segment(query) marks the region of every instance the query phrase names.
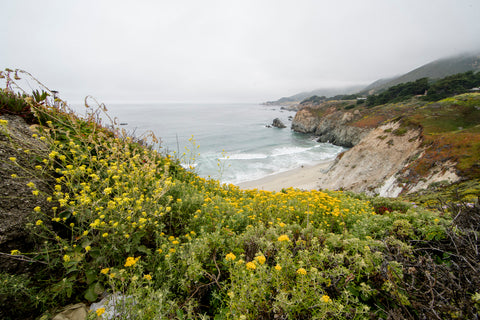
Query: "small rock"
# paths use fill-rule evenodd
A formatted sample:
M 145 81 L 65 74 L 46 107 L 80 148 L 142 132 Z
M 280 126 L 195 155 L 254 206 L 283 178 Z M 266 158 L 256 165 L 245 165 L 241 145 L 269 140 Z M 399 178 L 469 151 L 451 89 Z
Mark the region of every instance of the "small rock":
M 278 118 L 275 118 L 273 121 L 272 125 L 273 127 L 282 128 L 286 128 L 285 124 Z

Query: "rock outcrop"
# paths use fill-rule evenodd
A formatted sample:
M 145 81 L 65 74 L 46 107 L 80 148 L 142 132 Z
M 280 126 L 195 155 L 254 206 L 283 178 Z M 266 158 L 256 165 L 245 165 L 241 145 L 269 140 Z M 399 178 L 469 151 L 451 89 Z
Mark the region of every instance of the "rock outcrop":
M 282 128 L 286 128 L 286 126 L 279 118 L 275 118 L 273 121 L 272 125 L 273 127 Z
M 6 115 L 1 115 L 0 119 L 9 121 L 5 127 L 0 126 L 0 170 L 2 174 L 0 181 L 0 234 L 0 252 L 10 252 L 17 249 L 21 252 L 31 252 L 35 245 L 29 236 L 29 231 L 24 227 L 28 223 L 34 223 L 32 214 L 37 206 L 41 208 L 44 213 L 51 207 L 43 197 L 32 195 L 32 188 L 27 187 L 27 183 L 34 183 L 35 187 L 41 193 L 49 192 L 51 181 L 47 176 L 43 179 L 36 178 L 30 172 L 38 171 L 34 166 L 41 163 L 37 158 L 48 157 L 46 146 L 38 139 L 32 137 L 33 132 L 29 129 L 28 125 L 21 117 Z M 8 272 L 31 273 L 44 266 L 35 263 L 31 263 L 29 259 L 23 256 L 16 256 L 0 255 L 0 270 Z
M 358 109 L 353 112 L 345 112 L 332 107 L 324 111 L 322 111 L 311 108 L 304 108 L 297 112 L 292 123 L 292 130 L 297 132 L 314 134 L 317 138 L 319 142 L 329 142 L 333 144 L 350 148 L 359 143 L 363 137 L 367 135 L 371 129 L 358 127 L 349 124 L 362 116 Z

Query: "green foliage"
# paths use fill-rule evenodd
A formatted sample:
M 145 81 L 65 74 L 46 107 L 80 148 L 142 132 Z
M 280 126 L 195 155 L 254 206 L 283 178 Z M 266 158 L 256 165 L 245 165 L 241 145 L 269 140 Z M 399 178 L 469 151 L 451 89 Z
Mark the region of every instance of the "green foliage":
M 6 320 L 11 320 L 30 317 L 32 310 L 39 311 L 39 306 L 47 297 L 33 285 L 31 279 L 25 275 L 14 275 L 1 272 L 0 275 L 0 303 L 2 306 L 3 311 L 0 311 L 0 316 Z M 16 310 L 16 314 L 15 317 L 11 317 L 7 311 L 8 310 Z
M 30 105 L 24 100 L 25 96 L 20 94 L 15 93 L 9 90 L 0 89 L 0 114 L 4 113 L 9 114 L 17 115 L 22 117 L 28 122 L 34 121 L 34 118 L 30 110 Z
M 480 72 L 469 71 L 465 73 L 461 73 L 446 77 L 433 83 L 428 89 L 428 95 L 424 99 L 428 101 L 436 101 L 455 95 L 461 94 L 466 92 L 471 88 L 480 86 Z
M 389 88 L 385 91 L 379 94 L 375 95 L 371 95 L 367 97 L 366 106 L 371 107 L 388 103 L 394 103 L 404 101 L 416 95 L 424 94 L 426 90 L 428 90 L 429 86 L 427 78 L 423 78 L 412 82 L 403 83 Z
M 322 102 L 326 101 L 326 97 L 324 96 L 317 96 L 315 95 L 303 100 L 300 104 L 318 104 Z
M 50 94 L 44 91 L 40 92 L 38 90 L 34 90 L 32 93 L 33 99 L 34 97 L 35 102 L 40 103 L 46 100 L 46 99 Z
M 427 78 L 422 78 L 412 82 L 402 83 L 391 87 L 381 93 L 374 95 L 367 96 L 366 107 L 372 107 L 389 103 L 394 103 L 404 101 L 416 95 L 423 95 L 421 98 L 426 101 L 436 101 L 456 95 L 468 92 L 469 89 L 480 86 L 480 72 L 468 71 L 470 72 L 461 73 L 453 75 L 434 81 L 432 81 Z

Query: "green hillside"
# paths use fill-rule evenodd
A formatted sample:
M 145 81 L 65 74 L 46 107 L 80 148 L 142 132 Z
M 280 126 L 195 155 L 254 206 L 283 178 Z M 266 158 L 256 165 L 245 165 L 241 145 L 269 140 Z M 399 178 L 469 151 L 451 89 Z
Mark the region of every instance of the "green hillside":
M 466 54 L 447 58 L 439 59 L 419 67 L 403 75 L 385 82 L 375 82 L 362 90 L 365 93 L 377 93 L 387 89 L 390 87 L 403 83 L 412 82 L 422 78 L 440 79 L 452 75 L 469 71 L 476 71 L 480 70 L 480 54 Z

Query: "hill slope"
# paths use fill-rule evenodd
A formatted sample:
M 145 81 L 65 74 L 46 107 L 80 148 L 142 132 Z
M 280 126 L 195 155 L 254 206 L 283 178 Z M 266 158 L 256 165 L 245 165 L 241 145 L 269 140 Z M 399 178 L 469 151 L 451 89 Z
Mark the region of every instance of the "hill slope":
M 380 79 L 365 87 L 361 86 L 355 86 L 344 88 L 323 88 L 311 91 L 303 92 L 288 97 L 284 97 L 275 101 L 269 101 L 265 104 L 278 105 L 290 105 L 296 103 L 313 96 L 322 96 L 331 97 L 336 95 L 345 94 L 345 95 L 357 93 L 364 95 L 380 92 L 388 88 L 402 83 L 411 82 L 423 78 L 439 79 L 454 74 L 480 70 L 480 53 L 475 53 L 471 54 L 464 54 L 452 57 L 439 59 L 419 67 L 403 75 L 390 78 Z
M 340 94 L 352 94 L 357 92 L 364 87 L 359 85 L 360 86 L 356 86 L 333 88 L 322 88 L 311 91 L 302 92 L 288 97 L 283 97 L 277 100 L 273 101 L 268 101 L 264 104 L 271 105 L 280 105 L 298 103 L 307 98 L 314 96 L 322 96 L 329 97 L 334 96 Z
M 385 81 L 377 81 L 368 86 L 361 91 L 363 93 L 377 93 L 390 87 L 403 83 L 410 82 L 423 78 L 439 79 L 454 74 L 480 70 L 480 53 L 475 54 L 466 54 L 437 60 L 419 67 L 401 76 Z

